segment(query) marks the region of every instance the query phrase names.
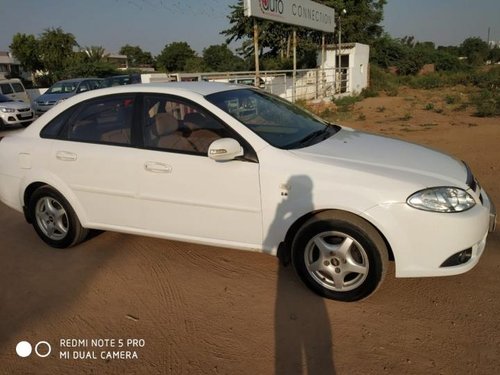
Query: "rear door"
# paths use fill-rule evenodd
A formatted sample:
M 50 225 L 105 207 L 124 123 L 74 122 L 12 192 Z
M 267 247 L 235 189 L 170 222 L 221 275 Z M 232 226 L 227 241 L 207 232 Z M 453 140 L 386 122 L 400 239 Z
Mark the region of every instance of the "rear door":
M 138 199 L 138 175 L 142 167 L 139 149 L 132 147 L 132 127 L 134 112 L 135 94 L 105 96 L 81 103 L 73 112 L 69 120 L 64 122 L 52 146 L 51 170 L 67 184 L 83 207 L 88 220 L 92 225 L 121 228 L 141 226 Z M 58 125 L 55 118 L 54 124 Z

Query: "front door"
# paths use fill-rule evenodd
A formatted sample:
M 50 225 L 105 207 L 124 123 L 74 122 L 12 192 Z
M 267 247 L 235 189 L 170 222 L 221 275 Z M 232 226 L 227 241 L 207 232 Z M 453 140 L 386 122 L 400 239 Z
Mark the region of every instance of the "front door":
M 217 162 L 207 157 L 208 146 L 213 140 L 224 137 L 234 136 L 227 127 L 196 104 L 166 95 L 150 95 L 144 97 L 143 126 L 144 145 L 145 149 L 142 159 L 143 168 L 139 180 L 139 187 L 143 218 L 143 224 L 152 232 L 181 240 L 221 243 L 231 246 L 250 248 L 260 247 L 262 241 L 262 216 L 259 177 L 259 163 L 243 159 L 224 162 Z

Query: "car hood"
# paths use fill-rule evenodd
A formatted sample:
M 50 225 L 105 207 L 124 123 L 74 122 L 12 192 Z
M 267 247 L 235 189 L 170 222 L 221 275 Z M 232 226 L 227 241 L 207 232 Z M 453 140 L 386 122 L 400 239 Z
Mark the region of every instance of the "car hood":
M 66 99 L 76 94 L 72 92 L 70 93 L 58 93 L 50 94 L 46 93 L 40 96 L 36 99 L 37 102 L 56 101 L 63 100 L 61 99 Z
M 338 165 L 349 163 L 352 168 L 360 169 L 379 173 L 385 171 L 393 175 L 395 171 L 405 172 L 405 176 L 409 174 L 430 177 L 422 179 L 417 177 L 424 185 L 435 183 L 444 183 L 459 186 L 465 185 L 467 173 L 464 163 L 450 156 L 429 148 L 415 144 L 383 136 L 375 135 L 343 127 L 338 133 L 324 141 L 309 147 L 291 151 L 302 158 L 312 159 L 316 162 Z
M 18 101 L 13 101 L 11 102 L 2 102 L 0 103 L 0 107 L 6 108 L 21 109 L 29 108 L 30 106 L 29 104 L 24 102 Z

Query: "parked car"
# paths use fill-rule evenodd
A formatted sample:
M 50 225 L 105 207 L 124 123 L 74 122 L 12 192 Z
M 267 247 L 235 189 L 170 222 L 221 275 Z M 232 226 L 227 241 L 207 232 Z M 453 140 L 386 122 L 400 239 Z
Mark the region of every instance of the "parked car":
M 22 101 L 17 101 L 10 98 L 4 95 L 0 94 L 0 130 L 8 126 L 15 126 L 19 125 L 28 126 L 32 122 L 34 117 L 34 113 L 29 104 Z
M 104 88 L 116 86 L 132 84 L 141 83 L 141 75 L 139 74 L 130 74 L 126 75 L 120 75 L 108 77 L 104 78 L 101 83 L 101 88 Z
M 0 143 L 0 200 L 24 214 L 42 240 L 56 248 L 72 247 L 85 239 L 90 229 L 107 230 L 269 253 L 291 261 L 305 284 L 324 297 L 346 301 L 358 300 L 372 294 L 384 278 L 389 260 L 394 260 L 396 277 L 446 276 L 466 272 L 477 264 L 485 248 L 488 231 L 494 230 L 496 214 L 493 203 L 465 163 L 428 148 L 327 123 L 286 101 L 255 88 L 217 83 L 198 82 L 124 86 L 92 91 L 69 99 L 18 134 L 3 138 Z
M 14 100 L 18 101 L 22 101 L 26 103 L 30 103 L 30 99 L 20 79 L 5 79 L 0 81 L 0 93 Z
M 96 89 L 100 87 L 102 80 L 97 78 L 77 78 L 57 82 L 53 85 L 43 94 L 35 100 L 35 110 L 37 115 L 41 115 L 57 104 L 69 98 L 70 97 L 80 93 Z

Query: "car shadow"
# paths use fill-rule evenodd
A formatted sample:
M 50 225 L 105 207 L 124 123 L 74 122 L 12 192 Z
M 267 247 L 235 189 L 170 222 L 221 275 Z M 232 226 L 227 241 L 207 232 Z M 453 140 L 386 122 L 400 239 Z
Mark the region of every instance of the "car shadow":
M 72 305 L 80 296 L 97 272 L 118 253 L 123 245 L 119 236 L 100 236 L 71 249 L 53 249 L 39 239 L 32 227 L 26 223 L 22 215 L 0 204 L 0 221 L 2 225 L 0 232 L 2 244 L 0 248 L 0 263 L 2 267 L 0 274 L 0 340 L 0 349 L 13 350 L 13 348 L 3 348 L 14 341 L 29 339 L 37 335 L 36 323 L 50 318 L 54 312 L 59 313 Z
M 275 305 L 275 374 L 335 374 L 335 369 L 333 361 L 333 340 L 331 327 L 324 299 L 318 296 L 304 286 L 289 263 L 289 256 L 284 253 L 280 252 Z M 293 211 L 297 205 L 297 199 L 302 210 L 309 212 L 313 210 L 313 188 L 312 181 L 307 175 L 291 176 L 287 183 L 288 193 L 282 194 L 283 198 L 279 205 L 264 244 L 271 245 L 273 232 L 284 226 L 289 227 L 294 219 Z

